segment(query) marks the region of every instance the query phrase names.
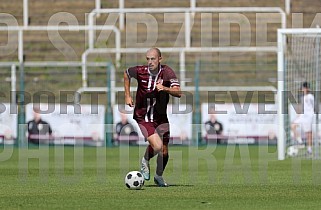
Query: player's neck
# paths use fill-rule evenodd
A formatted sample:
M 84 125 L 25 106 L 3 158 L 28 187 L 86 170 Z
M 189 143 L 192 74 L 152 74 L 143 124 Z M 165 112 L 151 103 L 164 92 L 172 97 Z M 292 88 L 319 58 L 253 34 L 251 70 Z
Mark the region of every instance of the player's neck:
M 159 72 L 161 67 L 160 66 L 159 64 L 158 68 L 157 68 L 154 70 L 149 69 L 149 73 L 153 75 L 157 75 Z

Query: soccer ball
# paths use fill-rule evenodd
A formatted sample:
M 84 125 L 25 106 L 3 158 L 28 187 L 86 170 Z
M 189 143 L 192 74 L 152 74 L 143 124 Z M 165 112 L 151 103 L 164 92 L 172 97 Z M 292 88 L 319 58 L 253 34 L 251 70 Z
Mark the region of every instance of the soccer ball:
M 142 172 L 136 171 L 132 171 L 128 173 L 125 178 L 125 185 L 130 189 L 135 189 L 137 190 L 142 188 L 144 184 L 144 178 L 141 173 Z
M 287 151 L 287 155 L 291 157 L 297 156 L 299 151 L 297 147 L 293 146 L 289 146 L 291 147 L 288 147 Z

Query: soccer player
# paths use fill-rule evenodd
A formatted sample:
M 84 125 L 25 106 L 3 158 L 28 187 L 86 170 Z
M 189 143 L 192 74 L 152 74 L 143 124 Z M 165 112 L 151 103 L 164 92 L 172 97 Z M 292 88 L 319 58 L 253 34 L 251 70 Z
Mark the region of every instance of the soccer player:
M 168 185 L 163 178 L 163 173 L 168 161 L 168 145 L 170 136 L 169 123 L 167 116 L 167 105 L 169 101 L 169 96 L 181 97 L 180 84 L 173 70 L 168 65 L 161 65 L 162 58 L 160 50 L 157 48 L 152 48 L 147 51 L 146 55 L 147 65 L 129 67 L 124 73 L 125 103 L 131 107 L 134 106 L 133 100 L 130 93 L 130 82 L 131 78 L 135 78 L 138 82 L 134 111 L 134 118 L 137 122 L 142 132 L 142 133 L 149 143 L 147 147 L 141 163 L 141 171 L 146 181 L 150 179 L 150 168 L 149 163 L 150 159 L 157 155 L 157 162 L 156 173 L 154 177 L 154 183 L 161 187 L 167 187 Z
M 301 134 L 301 129 L 304 131 L 306 140 L 307 140 L 307 151 L 310 156 L 312 153 L 312 126 L 314 115 L 314 97 L 310 92 L 310 86 L 308 82 L 304 82 L 302 85 L 303 98 L 302 99 L 302 114 L 298 114 L 298 116 L 294 121 L 291 127 L 295 140 L 300 144 L 302 144 L 302 139 L 300 134 L 298 134 L 297 129 L 298 131 L 297 127 L 300 126 L 300 132 Z

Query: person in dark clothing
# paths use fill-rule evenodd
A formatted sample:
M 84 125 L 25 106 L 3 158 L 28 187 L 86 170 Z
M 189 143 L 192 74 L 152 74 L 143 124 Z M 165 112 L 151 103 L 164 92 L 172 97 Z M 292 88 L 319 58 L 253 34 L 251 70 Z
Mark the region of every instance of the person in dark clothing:
M 217 142 L 217 143 L 221 143 L 222 139 L 223 130 L 223 126 L 222 123 L 217 120 L 215 113 L 215 111 L 211 109 L 209 115 L 209 120 L 205 122 L 205 124 L 206 136 L 207 140 L 213 140 Z
M 223 131 L 223 127 L 222 123 L 219 122 L 216 118 L 215 114 L 210 114 L 210 118 L 209 120 L 205 122 L 205 126 L 206 132 L 207 134 L 211 134 L 212 136 L 212 134 L 221 135 Z
M 27 125 L 28 127 L 28 141 L 32 143 L 39 144 L 39 140 L 46 137 L 48 138 L 51 134 L 52 136 L 52 131 L 51 127 L 48 122 L 45 121 L 41 119 L 40 110 L 39 108 L 34 108 L 33 111 L 33 120 L 28 121 Z
M 120 111 L 121 121 L 116 124 L 116 131 L 115 133 L 114 140 L 118 140 L 119 141 L 123 140 L 127 140 L 131 142 L 135 142 L 136 143 L 138 139 L 138 134 L 135 130 L 133 125 L 129 122 L 128 121 L 126 114 L 125 114 L 121 112 Z

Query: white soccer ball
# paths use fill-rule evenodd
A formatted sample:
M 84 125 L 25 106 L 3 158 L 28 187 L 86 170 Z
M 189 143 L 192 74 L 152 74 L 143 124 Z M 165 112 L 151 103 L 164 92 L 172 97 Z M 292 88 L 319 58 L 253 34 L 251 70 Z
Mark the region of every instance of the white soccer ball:
M 293 146 L 289 146 L 291 147 L 288 147 L 287 151 L 287 155 L 291 157 L 293 157 L 297 156 L 299 151 L 297 147 Z
M 125 185 L 130 189 L 135 189 L 137 190 L 142 188 L 144 184 L 144 178 L 140 171 L 131 171 L 126 175 L 125 180 Z

